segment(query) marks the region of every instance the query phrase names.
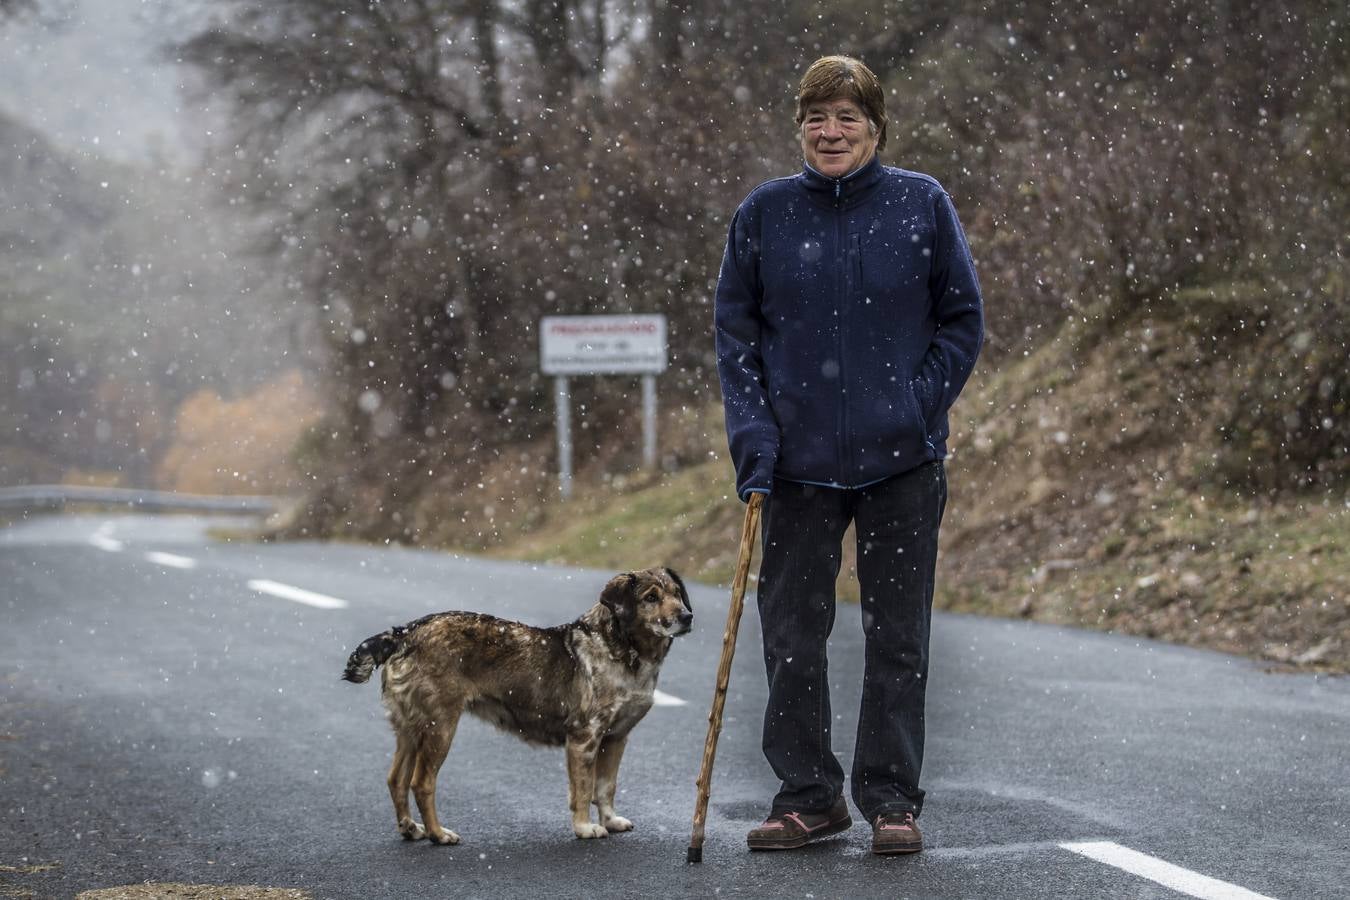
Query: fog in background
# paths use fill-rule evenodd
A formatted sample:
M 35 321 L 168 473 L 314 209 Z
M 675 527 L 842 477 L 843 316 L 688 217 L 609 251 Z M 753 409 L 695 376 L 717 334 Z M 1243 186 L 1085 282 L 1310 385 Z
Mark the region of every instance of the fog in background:
M 185 461 L 187 443 L 208 444 L 235 402 L 282 378 L 287 386 L 270 404 L 299 402 L 301 418 L 318 404 L 302 390 L 295 347 L 299 316 L 251 246 L 257 217 L 220 195 L 207 159 L 212 135 L 221 118 L 204 103 L 190 101 L 183 84 L 190 71 L 174 62 L 168 45 L 189 29 L 202 27 L 209 4 L 128 0 L 59 0 L 25 4 L 12 1 L 0 10 L 0 297 L 0 485 L 59 481 L 233 492 L 278 489 L 265 473 L 280 460 L 281 449 L 237 426 L 234 445 L 197 458 L 196 472 Z
M 194 163 L 205 144 L 200 138 L 207 120 L 182 97 L 183 70 L 171 64 L 161 49 L 187 22 L 202 15 L 203 3 L 159 0 L 57 0 L 21 16 L 0 29 L 0 112 L 37 130 L 64 152 L 74 155 L 85 153 L 124 163 L 145 164 L 169 161 L 182 165 Z

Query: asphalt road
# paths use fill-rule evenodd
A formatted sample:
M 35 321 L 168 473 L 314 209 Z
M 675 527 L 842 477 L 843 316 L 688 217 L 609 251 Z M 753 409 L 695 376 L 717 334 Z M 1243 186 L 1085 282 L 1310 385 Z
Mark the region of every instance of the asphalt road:
M 761 818 L 776 786 L 758 750 L 764 682 L 753 603 L 747 605 L 715 774 L 703 864 L 685 864 L 697 773 L 728 599 L 726 589 L 693 585 L 694 633 L 676 643 L 660 682 L 669 704 L 656 706 L 633 734 L 620 779 L 620 808 L 637 830 L 598 841 L 576 841 L 569 828 L 562 751 L 531 748 L 466 717 L 440 780 L 442 819 L 464 838 L 456 848 L 403 842 L 395 832 L 383 779 L 394 742 L 381 714 L 376 683 L 354 687 L 337 679 L 349 650 L 365 636 L 434 610 L 474 609 L 544 625 L 570 620 L 592 603 L 609 573 L 462 558 L 438 553 L 335 544 L 243 545 L 211 541 L 200 518 L 52 516 L 0 529 L 0 896 L 72 897 L 81 890 L 150 881 L 300 887 L 316 897 L 1124 897 L 1345 897 L 1350 877 L 1350 680 L 1270 672 L 1228 656 L 1107 635 L 972 617 L 936 616 L 930 688 L 924 854 L 901 858 L 874 858 L 867 826 L 794 853 L 750 854 L 743 834 Z M 848 769 L 862 654 L 856 606 L 840 615 L 831 644 L 837 750 Z

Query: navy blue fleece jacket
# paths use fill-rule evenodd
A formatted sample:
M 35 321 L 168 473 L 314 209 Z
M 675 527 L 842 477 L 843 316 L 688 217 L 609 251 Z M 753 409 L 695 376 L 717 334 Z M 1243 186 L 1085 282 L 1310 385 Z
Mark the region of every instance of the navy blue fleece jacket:
M 862 487 L 946 455 L 947 413 L 973 369 L 983 338 L 982 299 L 968 245 L 949 196 L 933 177 L 882 165 L 874 159 L 841 179 L 828 178 L 807 166 L 801 174 L 760 184 L 743 202 L 733 216 L 716 292 L 715 339 L 728 435 L 739 497 L 771 489 L 773 478 L 848 488 Z

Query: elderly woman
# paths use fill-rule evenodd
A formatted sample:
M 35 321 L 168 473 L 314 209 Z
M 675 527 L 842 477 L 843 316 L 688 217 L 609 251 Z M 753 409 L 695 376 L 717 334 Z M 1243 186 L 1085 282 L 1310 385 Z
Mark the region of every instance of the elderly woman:
M 843 534 L 854 522 L 866 652 L 860 714 L 850 782 L 852 802 L 873 827 L 873 852 L 887 854 L 922 850 L 919 828 L 929 634 L 938 534 L 947 494 L 944 466 L 949 410 L 973 369 L 983 338 L 982 300 L 968 246 L 950 198 L 933 177 L 881 164 L 887 125 L 882 87 L 873 72 L 855 58 L 832 56 L 816 60 L 801 80 L 796 113 L 805 165 L 799 174 L 767 182 L 749 193 L 732 220 L 716 295 L 716 345 L 737 494 L 765 493 L 762 560 L 758 596 L 769 689 L 762 748 L 781 785 L 767 820 L 747 835 L 751 849 L 791 849 L 851 827 L 842 768 L 832 751 L 826 643 L 832 628 Z

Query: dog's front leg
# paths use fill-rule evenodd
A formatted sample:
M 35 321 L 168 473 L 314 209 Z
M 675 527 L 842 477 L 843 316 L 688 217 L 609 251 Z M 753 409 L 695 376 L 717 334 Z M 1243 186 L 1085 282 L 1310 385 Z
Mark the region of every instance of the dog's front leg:
M 566 743 L 567 768 L 569 781 L 569 804 L 574 832 L 579 839 L 608 837 L 608 832 L 604 826 L 590 822 L 590 807 L 595 788 L 595 768 L 600 739 L 596 733 L 583 732 L 578 734 L 568 735 Z
M 633 830 L 633 825 L 631 821 L 616 814 L 614 805 L 617 785 L 617 774 L 626 744 L 627 735 L 607 737 L 601 742 L 595 768 L 596 775 L 594 801 L 597 808 L 600 823 L 608 832 L 620 832 Z

